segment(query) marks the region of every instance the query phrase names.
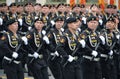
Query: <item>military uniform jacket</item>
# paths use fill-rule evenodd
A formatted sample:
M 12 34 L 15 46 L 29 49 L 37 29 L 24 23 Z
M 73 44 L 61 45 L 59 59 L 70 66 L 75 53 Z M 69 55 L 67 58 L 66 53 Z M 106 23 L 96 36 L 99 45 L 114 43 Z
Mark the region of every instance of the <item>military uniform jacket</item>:
M 9 58 L 12 58 L 13 51 L 14 53 L 16 51 L 18 54 L 18 58 L 14 60 L 21 60 L 23 56 L 23 52 L 20 52 L 21 49 L 22 51 L 22 45 L 21 46 L 18 50 L 17 52 L 16 50 L 20 44 L 22 44 L 22 41 L 19 34 L 16 35 L 18 36 L 12 35 L 14 34 L 10 31 L 7 32 L 1 37 L 0 42 L 0 46 L 4 52 L 1 53 L 5 54 L 3 55 Z
M 33 60 L 34 64 L 37 63 L 35 64 L 40 65 L 40 67 L 46 66 L 46 62 L 45 61 L 46 57 L 45 57 L 47 53 L 46 52 L 46 46 L 47 46 L 45 42 L 44 40 L 43 42 L 43 37 L 42 33 L 38 33 L 36 29 L 33 29 L 33 30 L 29 32 L 26 36 L 28 39 L 28 43 L 27 48 L 28 54 L 29 54 L 33 55 L 35 51 L 36 52 L 39 54 L 40 55 L 42 55 L 42 57 L 36 59 L 37 58 L 34 58 L 34 56 L 31 57 L 30 55 L 30 60 L 28 60 L 28 63 L 31 62 L 32 58 L 33 59 L 35 60 Z M 37 52 L 37 51 L 40 45 L 40 47 L 41 47 L 39 51 Z M 29 55 L 28 56 L 29 58 Z
M 32 51 L 30 50 L 29 53 L 33 54 L 35 52 L 36 52 L 40 45 L 42 44 L 42 46 L 38 53 L 41 54 L 44 53 L 45 50 L 45 47 L 46 47 L 46 43 L 43 41 L 43 36 L 41 32 L 39 34 L 36 29 L 32 29 L 33 30 L 28 33 L 28 34 L 26 35 L 28 39 L 28 42 L 31 48 L 30 49 L 32 48 L 32 50 L 34 50 Z M 33 52 L 33 51 L 35 51 Z
M 105 38 L 105 45 L 100 46 L 102 47 L 102 49 L 101 53 L 104 54 L 109 55 L 107 54 L 111 51 L 109 50 L 114 50 L 117 44 L 118 46 L 120 45 L 118 44 L 117 43 L 116 34 L 113 32 L 108 31 L 110 30 L 106 30 L 106 33 L 105 31 L 103 35 Z
M 66 30 L 65 35 L 66 36 L 64 36 L 60 39 L 59 48 L 58 46 L 57 51 L 61 54 L 63 58 L 67 59 L 69 55 L 73 55 L 73 53 L 77 48 L 78 46 L 80 49 L 77 35 L 74 36 L 69 30 Z M 81 56 L 80 52 L 78 51 L 76 51 L 74 55 L 75 56 L 79 56 L 77 57 Z
M 60 38 L 63 36 L 63 32 L 61 30 L 59 31 L 55 28 L 53 29 L 51 29 L 49 34 L 48 35 L 48 36 L 50 40 L 50 50 L 51 52 L 55 52 L 57 48 L 58 43 L 60 42 Z
M 84 32 L 83 30 L 83 33 L 80 34 L 80 38 L 85 40 L 86 44 L 86 46 L 83 50 L 83 55 L 87 56 L 91 56 L 92 58 L 92 51 L 94 50 L 98 52 L 99 52 L 99 46 L 98 46 L 100 42 L 99 38 L 98 37 L 98 33 L 95 31 L 94 33 L 91 29 L 87 28 Z M 99 54 L 98 56 L 100 56 Z M 97 48 L 96 49 L 96 47 L 97 47 Z

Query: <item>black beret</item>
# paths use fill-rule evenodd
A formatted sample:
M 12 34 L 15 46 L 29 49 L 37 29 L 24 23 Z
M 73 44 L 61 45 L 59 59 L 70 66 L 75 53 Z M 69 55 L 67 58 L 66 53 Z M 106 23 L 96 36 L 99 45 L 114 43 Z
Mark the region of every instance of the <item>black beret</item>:
M 112 8 L 112 5 L 107 5 L 107 8 Z
M 38 6 L 36 5 L 41 6 L 41 4 L 39 3 L 37 3 L 33 6 Z
M 17 7 L 24 7 L 22 6 L 24 5 L 21 4 L 17 5 Z
M 11 19 L 7 21 L 6 24 L 6 28 L 10 25 L 16 22 L 17 22 L 19 21 L 15 19 Z
M 111 17 L 108 17 L 107 21 L 111 21 L 114 22 L 115 21 L 114 16 L 109 16 Z
M 67 19 L 66 22 L 67 23 L 72 23 L 77 21 L 77 19 L 73 17 L 71 17 Z
M 7 4 L 5 3 L 0 4 L 3 6 L 1 7 L 7 6 Z
M 30 5 L 34 6 L 33 5 L 33 4 L 29 2 L 25 4 L 25 6 Z
M 95 4 L 92 4 L 90 7 L 90 9 L 94 6 L 99 7 Z
M 47 4 L 46 4 L 41 7 L 49 7 L 47 8 L 51 7 Z
M 64 6 L 64 3 L 61 3 L 57 5 L 57 9 L 59 6 Z
M 50 5 L 50 8 L 55 7 L 56 7 L 55 4 Z
M 65 6 L 70 6 L 70 4 L 65 4 Z
M 55 19 L 55 23 L 57 21 L 64 21 L 63 17 L 59 16 Z
M 78 5 L 77 3 L 75 6 L 74 5 L 72 9 L 76 7 L 80 7 L 79 3 Z
M 39 21 L 40 21 L 44 22 L 43 18 L 37 18 L 37 20 L 36 18 L 34 22 Z
M 16 3 L 11 3 L 9 7 L 17 6 Z
M 80 5 L 81 8 L 85 8 L 85 5 L 83 4 Z
M 98 18 L 94 16 L 91 16 L 87 18 L 87 22 L 92 21 L 96 21 L 94 20 L 98 21 Z

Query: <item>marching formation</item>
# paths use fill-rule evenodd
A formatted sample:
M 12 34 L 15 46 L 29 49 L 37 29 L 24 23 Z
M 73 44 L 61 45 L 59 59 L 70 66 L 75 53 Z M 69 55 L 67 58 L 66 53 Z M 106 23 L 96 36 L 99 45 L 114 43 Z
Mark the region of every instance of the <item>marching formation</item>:
M 107 5 L 105 11 L 102 11 L 100 6 L 93 4 L 89 7 L 85 5 L 81 4 L 81 5 L 77 4 L 72 7 L 68 4 L 61 3 L 57 5 L 47 5 L 49 4 L 42 5 L 37 3 L 33 5 L 32 3 L 27 3 L 23 6 L 24 5 L 16 5 L 16 3 L 12 3 L 9 7 L 4 3 L 0 4 L 0 5 L 0 60 L 1 68 L 3 68 L 6 75 L 8 79 L 24 79 L 24 73 L 23 69 L 26 63 L 27 64 L 28 74 L 35 79 L 49 79 L 48 68 L 49 67 L 55 79 L 120 79 L 120 21 L 119 23 L 120 17 L 120 11 L 117 11 L 117 7 L 114 5 Z

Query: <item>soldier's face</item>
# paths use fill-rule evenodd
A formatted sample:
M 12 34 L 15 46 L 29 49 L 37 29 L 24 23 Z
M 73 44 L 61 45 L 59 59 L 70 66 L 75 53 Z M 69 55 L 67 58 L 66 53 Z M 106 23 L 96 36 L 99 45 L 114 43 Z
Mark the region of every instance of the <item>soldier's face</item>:
M 46 14 L 47 13 L 49 12 L 49 7 L 43 7 L 42 10 L 42 12 Z
M 55 26 L 57 29 L 61 29 L 64 23 L 64 21 L 56 21 Z
M 106 24 L 106 29 L 110 29 L 111 30 L 115 28 L 115 23 L 111 21 L 108 21 Z
M 62 6 L 59 6 L 57 10 L 61 12 L 64 12 L 65 10 L 65 6 L 61 5 Z
M 12 13 L 16 13 L 17 11 L 17 6 L 12 6 L 11 8 L 10 6 L 10 10 Z
M 98 25 L 98 21 L 94 21 L 96 20 L 92 21 L 89 21 L 87 24 L 89 29 L 93 30 L 97 30 L 96 29 Z
M 36 26 L 34 27 L 38 30 L 41 30 L 43 28 L 44 24 L 42 21 L 36 21 L 34 25 Z
M 32 5 L 28 5 L 25 7 L 25 11 L 30 12 L 34 11 L 32 10 L 34 9 Z
M 13 24 L 9 25 L 8 29 L 12 31 L 17 31 L 18 29 L 18 22 L 14 22 Z
M 17 8 L 17 12 L 23 12 L 24 10 L 22 6 L 21 6 Z
M 53 6 L 50 10 L 50 12 L 56 13 L 54 12 L 56 12 L 56 8 L 54 7 Z
M 4 6 L 3 9 L 4 12 L 8 11 L 8 6 Z
M 69 29 L 74 30 L 76 31 L 78 28 L 79 27 L 77 22 L 71 22 L 73 23 L 69 23 L 68 26 Z
M 35 11 L 39 11 L 40 13 L 41 9 L 41 6 L 37 5 L 35 6 L 34 7 Z
M 94 12 L 97 12 L 98 10 L 97 6 L 94 6 L 90 9 Z

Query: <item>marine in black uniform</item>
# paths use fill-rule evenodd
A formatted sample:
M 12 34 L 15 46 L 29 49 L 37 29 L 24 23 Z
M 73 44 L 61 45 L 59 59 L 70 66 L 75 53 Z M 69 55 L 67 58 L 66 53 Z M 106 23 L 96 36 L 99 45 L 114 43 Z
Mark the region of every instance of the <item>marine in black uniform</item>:
M 100 40 L 99 42 L 98 31 L 97 33 L 96 29 L 98 25 L 98 22 L 97 17 L 93 16 L 90 16 L 89 18 L 88 16 L 87 23 L 88 28 L 80 34 L 81 39 L 84 39 L 86 43 L 86 45 L 84 49 L 82 49 L 82 60 L 81 65 L 82 69 L 81 67 L 83 74 L 82 72 L 83 76 L 83 79 L 101 79 L 102 77 L 101 69 L 100 64 L 100 60 L 99 62 L 100 58 L 100 53 L 98 52 L 101 52 L 97 49 L 99 49 Z
M 67 27 L 66 31 L 65 29 L 65 34 L 63 35 L 66 35 L 60 38 L 60 43 L 57 45 L 59 45 L 57 49 L 58 52 L 62 57 L 63 58 L 61 62 L 62 62 L 63 70 L 63 79 L 82 79 L 81 72 L 80 61 L 81 55 L 79 51 L 78 50 L 79 48 L 83 48 L 81 46 L 82 44 L 80 43 L 79 42 L 78 35 L 77 37 L 78 33 L 77 30 L 79 26 L 76 19 L 77 18 L 71 17 L 66 20 L 67 24 L 66 28 Z M 85 41 L 81 42 L 83 43 Z M 84 48 L 84 45 L 83 46 Z
M 101 48 L 101 62 L 102 74 L 102 78 L 109 79 L 117 79 L 116 67 L 114 61 L 113 57 L 115 54 L 114 50 L 117 49 L 115 47 L 120 45 L 116 45 L 117 43 L 116 44 L 117 41 L 116 36 L 114 32 L 115 26 L 115 22 L 113 21 L 115 21 L 113 17 L 111 15 L 107 20 L 105 27 L 106 27 L 106 30 L 102 32 L 103 37 L 105 38 L 104 41 L 104 45 L 101 46 L 102 50 Z
M 50 33 L 48 34 L 50 41 L 50 48 L 49 52 L 50 50 L 50 55 L 48 59 L 49 66 L 51 70 L 53 75 L 55 78 L 56 79 L 63 79 L 62 76 L 61 62 L 60 64 L 61 60 L 61 58 L 58 52 L 57 51 L 58 43 L 60 40 L 61 36 L 63 36 L 63 31 L 61 30 L 64 23 L 64 19 L 60 16 L 58 16 L 55 20 L 55 26 L 52 28 L 51 29 Z
M 6 26 L 7 24 L 6 29 L 7 27 L 7 32 L 3 34 L 3 35 L 0 40 L 0 47 L 5 51 L 1 53 L 5 54 L 4 55 L 3 62 L 3 67 L 7 77 L 7 79 L 24 79 L 24 75 L 22 67 L 21 60 L 23 56 L 23 54 L 24 53 L 20 52 L 22 44 L 23 44 L 19 34 L 17 33 L 18 27 L 18 21 L 17 21 L 14 19 L 10 19 L 9 21 L 8 19 Z
M 35 20 L 34 25 L 32 31 L 28 32 L 28 33 L 25 37 L 21 38 L 25 40 L 24 42 L 27 44 L 28 56 L 28 63 L 27 61 L 28 68 L 32 73 L 32 74 L 34 78 L 35 79 L 48 79 L 47 65 L 45 61 L 46 57 L 45 59 L 46 51 L 46 44 L 50 43 L 49 42 L 48 38 L 45 34 L 45 30 L 43 33 L 42 29 L 44 25 L 43 19 L 41 18 L 39 18 Z

